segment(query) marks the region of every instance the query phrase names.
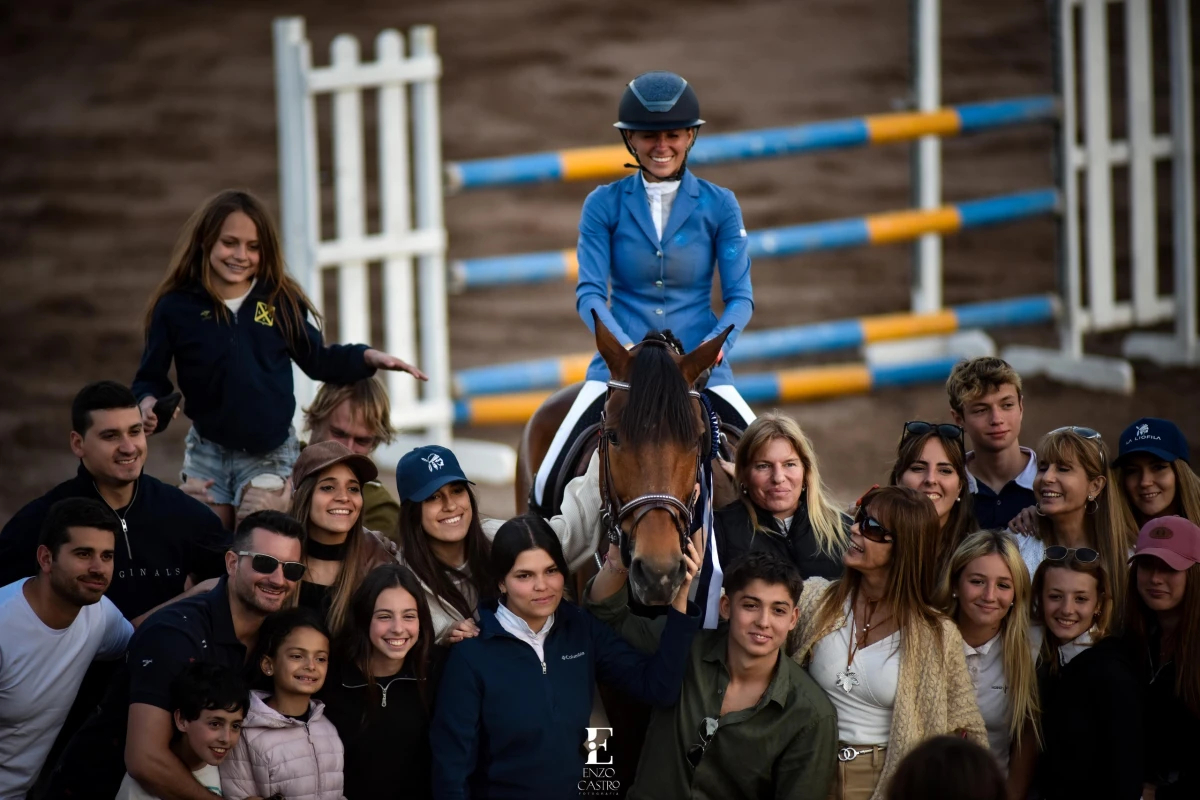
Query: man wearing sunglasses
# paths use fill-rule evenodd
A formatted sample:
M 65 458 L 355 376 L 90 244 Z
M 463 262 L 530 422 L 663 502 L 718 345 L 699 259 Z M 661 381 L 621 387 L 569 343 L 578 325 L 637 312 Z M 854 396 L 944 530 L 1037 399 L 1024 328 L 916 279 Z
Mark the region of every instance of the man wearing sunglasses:
M 955 366 L 946 384 L 953 420 L 964 429 L 973 449 L 966 453 L 969 491 L 974 495 L 973 511 L 981 529 L 1002 529 L 1022 511 L 1037 504 L 1032 485 L 1037 471 L 1037 461 L 1032 450 L 1020 446 L 1019 439 L 1023 417 L 1023 393 L 1020 375 L 1006 362 L 996 357 L 979 357 L 962 362 Z
M 672 708 L 653 710 L 634 783 L 626 795 L 631 800 L 688 797 L 768 797 L 780 800 L 824 800 L 828 795 L 837 761 L 837 727 L 835 711 L 826 694 L 801 667 L 783 653 L 789 636 L 797 624 L 802 580 L 794 564 L 764 552 L 750 552 L 732 561 L 726 569 L 720 606 L 721 624 L 714 630 L 701 630 L 692 645 L 679 702 Z M 647 653 L 657 650 L 663 623 L 631 614 L 624 573 L 605 568 L 588 588 L 586 609 L 612 627 L 633 646 Z
M 250 515 L 239 524 L 230 550 L 225 555 L 227 574 L 213 590 L 177 602 L 151 615 L 130 641 L 126 664 L 119 672 L 101 706 L 75 736 L 54 771 L 46 798 L 114 797 L 126 771 L 154 797 L 188 800 L 210 800 L 212 796 L 169 748 L 174 730 L 170 684 L 186 665 L 199 660 L 242 671 L 264 617 L 281 608 L 305 571 L 300 559 L 304 527 L 282 512 L 265 511 Z

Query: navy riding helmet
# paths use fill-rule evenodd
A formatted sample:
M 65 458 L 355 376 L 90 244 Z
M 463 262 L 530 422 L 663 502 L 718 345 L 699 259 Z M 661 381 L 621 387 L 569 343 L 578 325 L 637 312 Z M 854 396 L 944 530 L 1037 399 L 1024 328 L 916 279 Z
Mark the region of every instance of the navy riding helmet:
M 638 76 L 628 84 L 621 99 L 618 111 L 618 121 L 613 125 L 620 130 L 628 151 L 637 159 L 636 152 L 630 143 L 626 131 L 657 131 L 681 129 L 698 129 L 705 122 L 700 117 L 699 103 L 696 94 L 687 81 L 677 74 L 667 71 L 649 71 Z M 678 180 L 686 166 L 686 164 L 669 180 Z M 633 168 L 646 169 L 639 163 L 625 165 Z

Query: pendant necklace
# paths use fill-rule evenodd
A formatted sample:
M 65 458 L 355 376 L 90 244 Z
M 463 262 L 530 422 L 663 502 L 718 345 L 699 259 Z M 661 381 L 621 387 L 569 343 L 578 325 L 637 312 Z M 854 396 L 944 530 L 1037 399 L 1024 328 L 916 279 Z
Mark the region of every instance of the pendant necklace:
M 866 600 L 866 618 L 860 640 L 857 628 L 855 609 L 857 598 L 857 592 L 852 599 L 851 617 L 852 631 L 848 645 L 847 665 L 844 671 L 838 673 L 835 678 L 837 686 L 848 694 L 852 691 L 853 687 L 861 684 L 857 675 L 851 668 L 855 656 L 859 649 L 865 646 L 870 632 L 873 616 L 879 601 Z M 884 622 L 892 616 L 889 615 L 879 622 Z

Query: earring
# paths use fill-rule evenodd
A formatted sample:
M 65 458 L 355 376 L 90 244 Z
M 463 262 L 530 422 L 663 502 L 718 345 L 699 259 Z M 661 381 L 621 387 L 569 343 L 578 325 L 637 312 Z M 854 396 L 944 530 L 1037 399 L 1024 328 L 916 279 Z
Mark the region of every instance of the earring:
M 953 598 L 957 599 L 958 596 L 956 591 L 952 593 Z
M 272 676 L 273 674 L 273 670 L 269 669 L 265 671 L 265 674 L 268 676 Z
M 957 496 L 955 501 L 956 505 L 957 503 L 961 502 L 962 496 L 962 495 Z
M 746 486 L 742 483 L 740 486 L 742 494 L 747 496 L 748 492 Z
M 1089 511 L 1085 503 L 1085 513 L 1090 515 L 1094 515 L 1098 510 L 1099 506 L 1098 501 L 1089 495 L 1087 501 L 1093 504 Z
M 1035 514 L 1044 518 L 1046 515 L 1041 509 L 1040 504 L 1035 504 L 1034 508 L 1035 510 Z

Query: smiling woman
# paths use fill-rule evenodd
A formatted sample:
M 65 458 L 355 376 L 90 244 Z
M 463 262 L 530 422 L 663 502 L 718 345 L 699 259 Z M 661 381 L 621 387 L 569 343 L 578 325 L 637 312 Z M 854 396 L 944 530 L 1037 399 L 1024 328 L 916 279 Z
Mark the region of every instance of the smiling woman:
M 368 457 L 353 453 L 339 442 L 327 441 L 310 445 L 303 450 L 295 465 L 293 475 L 297 485 L 290 512 L 305 528 L 307 533 L 302 560 L 308 568 L 295 600 L 302 606 L 324 614 L 331 629 L 338 632 L 346 623 L 351 596 L 364 577 L 373 567 L 395 561 L 381 541 L 362 527 L 362 485 L 377 476 L 377 469 Z

